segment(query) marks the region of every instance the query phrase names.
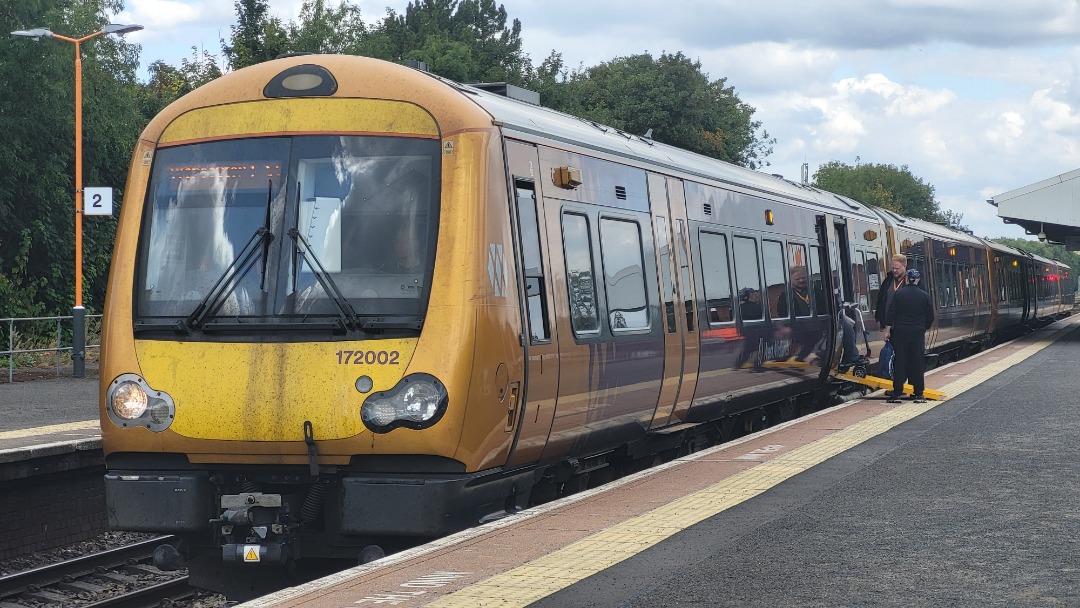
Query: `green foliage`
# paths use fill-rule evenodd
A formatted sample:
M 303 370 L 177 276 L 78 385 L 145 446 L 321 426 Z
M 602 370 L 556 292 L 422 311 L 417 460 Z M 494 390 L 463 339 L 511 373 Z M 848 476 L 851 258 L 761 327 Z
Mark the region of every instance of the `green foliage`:
M 234 70 L 270 60 L 287 51 L 287 33 L 279 18 L 269 16 L 268 0 L 237 0 L 234 4 L 238 20 L 237 25 L 231 26 L 232 35 L 231 44 L 222 43 L 222 50 L 229 67 Z
M 906 165 L 898 168 L 894 165 L 878 164 L 860 164 L 857 158 L 854 166 L 837 161 L 832 161 L 819 167 L 813 176 L 813 186 L 854 199 L 869 205 L 884 208 L 900 214 L 933 222 L 945 223 L 945 218 L 938 208 L 934 187 L 912 174 Z M 948 216 L 958 221 L 962 218 L 953 214 Z
M 756 168 L 764 164 L 774 142 L 761 128 L 760 122 L 752 120 L 755 109 L 742 101 L 723 78 L 712 81 L 701 70 L 700 62 L 691 60 L 681 53 L 663 53 L 658 59 L 646 54 L 620 58 L 572 73 L 550 103 L 556 103 L 556 109 L 614 127 L 629 133 L 642 135 L 651 130 L 655 140 L 740 165 Z M 561 67 L 561 58 L 553 56 L 543 65 L 537 79 L 543 84 L 549 83 L 553 72 Z
M 409 3 L 401 16 L 390 9 L 383 21 L 372 30 L 366 47 L 370 55 L 392 61 L 416 60 L 425 62 L 431 72 L 462 82 L 506 82 L 523 85 L 531 70 L 531 64 L 522 50 L 520 21 L 515 20 L 507 27 L 508 14 L 503 6 L 496 6 L 493 0 L 419 0 Z
M 342 54 L 362 54 L 362 47 L 366 34 L 366 28 L 361 18 L 360 9 L 342 0 L 336 9 L 327 7 L 325 0 L 308 0 L 302 6 L 299 22 L 289 24 L 288 31 L 287 48 L 291 52 L 329 53 Z
M 0 316 L 28 308 L 19 298 L 26 297 L 33 285 L 33 304 L 47 314 L 66 314 L 74 302 L 74 50 L 72 43 L 46 38 L 36 42 L 23 38 L 0 38 L 0 129 L 5 135 L 5 145 L 0 149 L 0 274 L 8 277 L 9 287 L 0 297 Z M 101 36 L 81 44 L 83 93 L 83 181 L 86 186 L 114 186 L 116 202 L 121 197 L 131 151 L 143 123 L 135 107 L 140 88 L 135 78 L 137 48 L 114 37 Z M 106 0 L 42 0 L 4 4 L 0 9 L 0 26 L 8 31 L 42 27 L 77 38 L 99 30 L 107 23 L 107 15 L 122 8 L 122 2 Z M 84 305 L 91 311 L 100 310 L 115 230 L 115 219 L 89 216 L 83 223 L 83 251 Z
M 37 299 L 37 292 L 44 284 L 44 278 L 30 279 L 25 274 L 25 268 L 28 260 L 31 240 L 28 228 L 19 235 L 19 241 L 15 249 L 15 257 L 10 276 L 0 273 L 0 302 L 5 304 L 4 310 L 0 317 L 8 318 L 13 317 L 23 317 L 44 316 L 44 307 Z

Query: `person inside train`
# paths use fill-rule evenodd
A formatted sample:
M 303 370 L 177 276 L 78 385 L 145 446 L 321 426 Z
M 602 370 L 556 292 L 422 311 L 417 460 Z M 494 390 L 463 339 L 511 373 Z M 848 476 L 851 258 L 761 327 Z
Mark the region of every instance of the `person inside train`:
M 382 270 L 396 274 L 413 274 L 422 272 L 424 265 L 420 252 L 421 242 L 415 235 L 415 228 L 408 225 L 395 228 L 392 246 L 388 256 L 381 265 Z
M 925 403 L 924 357 L 925 333 L 934 322 L 934 310 L 929 296 L 918 284 L 921 278 L 919 271 L 913 268 L 905 272 L 906 281 L 889 301 L 885 317 L 886 324 L 884 336 L 893 346 L 894 351 L 893 376 L 893 389 L 888 399 L 888 403 L 899 403 L 905 382 L 910 380 L 913 387 L 914 399 L 916 403 Z
M 791 310 L 795 317 L 812 317 L 811 296 L 809 289 L 809 278 L 806 266 L 802 265 L 792 265 L 789 272 L 790 288 L 779 295 L 776 307 L 780 318 L 789 318 L 788 294 L 790 294 Z M 815 349 L 818 341 L 818 331 L 813 325 L 805 324 L 795 324 L 792 339 L 794 343 L 792 351 L 797 361 L 805 361 Z
M 763 310 L 761 302 L 761 295 L 760 290 L 749 287 L 744 287 L 738 291 L 741 317 L 744 321 L 749 320 L 759 320 L 763 318 Z
M 788 291 L 792 305 L 791 309 L 796 317 L 807 317 L 812 315 L 811 311 L 808 274 L 806 266 L 794 265 L 790 268 L 789 277 L 791 287 Z M 782 292 L 778 298 L 777 309 L 780 319 L 789 317 L 788 297 Z

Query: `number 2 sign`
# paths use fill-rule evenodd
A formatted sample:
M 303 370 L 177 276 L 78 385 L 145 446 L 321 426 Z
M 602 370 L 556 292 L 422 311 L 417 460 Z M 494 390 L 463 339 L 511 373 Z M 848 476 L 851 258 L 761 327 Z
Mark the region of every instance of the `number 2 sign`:
M 84 187 L 83 206 L 83 211 L 84 215 L 112 215 L 113 211 L 113 193 L 111 187 Z

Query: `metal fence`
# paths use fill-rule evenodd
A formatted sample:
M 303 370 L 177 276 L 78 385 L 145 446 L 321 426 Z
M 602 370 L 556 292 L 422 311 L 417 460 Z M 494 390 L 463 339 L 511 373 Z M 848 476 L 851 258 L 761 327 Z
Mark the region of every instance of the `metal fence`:
M 0 360 L 6 359 L 8 370 L 8 383 L 13 381 L 15 370 L 29 368 L 42 369 L 41 363 L 51 357 L 54 362 L 56 378 L 61 375 L 62 364 L 65 354 L 69 360 L 72 350 L 72 316 L 57 316 L 53 317 L 0 318 L 0 327 L 6 326 L 6 336 L 7 350 L 0 351 Z M 42 331 L 41 326 L 50 321 L 53 325 L 54 330 L 52 344 L 16 347 L 17 340 L 21 344 L 23 336 L 36 335 L 35 332 L 17 331 L 21 327 L 36 323 L 35 331 Z M 86 315 L 88 337 L 86 347 L 87 352 L 93 349 L 100 350 L 100 324 L 101 314 L 93 315 Z

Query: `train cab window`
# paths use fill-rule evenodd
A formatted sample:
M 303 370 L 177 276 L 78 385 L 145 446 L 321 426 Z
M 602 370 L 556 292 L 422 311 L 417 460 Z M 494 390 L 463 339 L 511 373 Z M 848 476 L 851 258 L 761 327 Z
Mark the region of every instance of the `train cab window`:
M 580 214 L 568 213 L 563 216 L 563 234 L 571 321 L 574 332 L 578 335 L 598 334 L 600 328 L 592 260 L 593 261 L 588 218 Z
M 770 318 L 776 319 L 789 317 L 789 298 L 787 280 L 787 274 L 785 270 L 783 245 L 779 242 L 771 240 L 762 240 L 762 259 L 765 278 L 766 289 L 764 298 L 768 309 Z
M 813 315 L 811 302 L 812 298 L 806 246 L 798 243 L 787 243 L 787 258 L 790 288 L 791 313 L 796 317 L 809 317 Z M 787 311 L 780 310 L 780 316 L 787 317 Z
M 815 311 L 816 315 L 821 316 L 827 315 L 829 311 L 826 284 L 821 272 L 821 248 L 817 246 L 811 246 L 809 259 L 810 279 L 812 285 Z
M 733 259 L 735 267 L 735 275 L 739 304 L 740 319 L 745 322 L 764 319 L 764 309 L 762 302 L 759 261 L 756 242 L 753 238 L 737 236 L 733 240 Z
M 734 313 L 732 299 L 732 291 L 729 270 L 727 246 L 727 240 L 724 235 L 705 232 L 701 232 L 699 237 L 700 255 L 702 262 L 702 269 L 707 315 L 710 324 L 723 323 L 734 321 Z
M 600 219 L 600 240 L 609 326 L 613 333 L 650 328 L 644 269 L 642 241 L 639 223 L 631 221 L 611 218 Z
M 516 184 L 516 196 L 521 245 L 529 335 L 532 343 L 542 343 L 550 340 L 550 323 L 547 310 L 548 295 L 545 288 L 546 284 L 542 261 L 541 242 L 538 224 L 536 199 L 533 184 L 519 180 Z

